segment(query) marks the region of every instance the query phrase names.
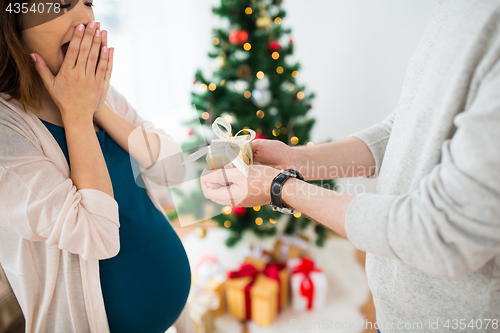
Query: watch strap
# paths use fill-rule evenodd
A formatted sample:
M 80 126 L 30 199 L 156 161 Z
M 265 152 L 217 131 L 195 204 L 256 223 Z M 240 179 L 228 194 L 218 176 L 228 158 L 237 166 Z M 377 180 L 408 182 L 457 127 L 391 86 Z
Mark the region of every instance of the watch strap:
M 271 186 L 271 205 L 274 209 L 283 213 L 291 214 L 295 214 L 297 211 L 285 206 L 282 197 L 282 192 L 284 184 L 290 177 L 296 178 L 302 180 L 304 180 L 303 176 L 297 171 L 292 169 L 287 169 L 281 171 L 273 180 Z

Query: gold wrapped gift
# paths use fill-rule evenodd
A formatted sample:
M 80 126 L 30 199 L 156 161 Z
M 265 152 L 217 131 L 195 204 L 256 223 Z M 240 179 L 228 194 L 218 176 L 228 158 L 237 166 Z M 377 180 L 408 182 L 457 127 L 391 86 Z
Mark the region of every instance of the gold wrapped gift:
M 241 320 L 250 319 L 263 327 L 271 325 L 281 310 L 286 306 L 288 298 L 288 271 L 283 264 L 267 263 L 256 258 L 248 257 L 238 271 L 230 272 L 228 280 L 226 282 L 226 298 L 228 310 L 232 315 Z
M 249 167 L 253 162 L 253 154 L 251 141 L 255 138 L 256 134 L 254 130 L 248 129 L 241 130 L 233 137 L 231 134 L 231 126 L 223 117 L 218 117 L 211 126 L 218 139 L 213 139 L 210 146 L 204 148 L 188 156 L 182 164 L 184 164 L 195 161 L 207 153 L 207 164 L 210 170 L 236 167 L 246 176 L 248 176 Z M 238 136 L 238 134 L 245 131 L 250 134 Z M 223 132 L 218 125 L 223 126 L 227 131 Z
M 212 333 L 215 327 L 214 322 L 215 317 L 214 315 L 214 311 L 219 305 L 219 298 L 215 293 L 211 292 L 200 292 L 195 289 L 191 289 L 187 302 L 190 312 L 191 319 L 192 319 L 194 328 L 196 333 Z
M 310 247 L 309 237 L 302 235 L 296 236 L 286 235 L 282 235 L 276 242 L 274 246 L 273 253 L 273 259 L 280 262 L 285 262 L 291 259 L 301 258 L 307 255 Z
M 226 279 L 226 274 L 225 270 L 212 253 L 207 252 L 199 259 L 194 269 L 192 277 L 192 289 L 196 289 L 200 293 L 202 292 L 215 293 L 219 300 L 218 307 L 212 310 L 215 316 L 221 315 L 225 310 L 224 286 Z
M 225 282 L 212 276 L 204 286 L 202 290 L 206 292 L 211 292 L 216 294 L 219 300 L 218 307 L 213 311 L 215 316 L 219 316 L 223 313 L 225 309 L 224 284 Z M 197 276 L 193 276 L 192 283 L 193 287 L 194 286 L 198 285 L 199 278 Z

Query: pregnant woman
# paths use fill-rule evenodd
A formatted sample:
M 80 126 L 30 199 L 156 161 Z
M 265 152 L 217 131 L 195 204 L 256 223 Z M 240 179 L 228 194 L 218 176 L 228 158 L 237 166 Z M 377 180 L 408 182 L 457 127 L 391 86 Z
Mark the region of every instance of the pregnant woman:
M 190 287 L 190 269 L 186 254 L 181 242 L 164 214 L 155 191 L 150 190 L 152 184 L 168 185 L 181 180 L 184 173 L 182 151 L 169 135 L 145 122 L 118 92 L 108 85 L 112 70 L 114 48 L 107 48 L 107 34 L 94 19 L 92 2 L 74 1 L 61 4 L 64 15 L 33 25 L 30 16 L 6 11 L 6 7 L 15 9 L 13 0 L 0 0 L 0 103 L 0 260 L 23 311 L 26 321 L 26 332 L 119 332 L 162 333 L 175 323 L 178 333 L 192 329 L 185 306 Z

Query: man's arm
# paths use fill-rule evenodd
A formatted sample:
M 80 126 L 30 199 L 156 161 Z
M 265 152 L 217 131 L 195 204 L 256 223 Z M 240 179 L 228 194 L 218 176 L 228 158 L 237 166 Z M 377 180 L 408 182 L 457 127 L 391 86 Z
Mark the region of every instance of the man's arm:
M 378 175 L 395 117 L 394 111 L 381 122 L 340 141 L 322 144 L 315 146 L 307 146 L 293 147 L 295 157 L 293 161 L 295 169 L 299 171 L 304 176 L 305 180 L 315 180 L 354 177 L 374 178 Z M 356 196 L 344 194 L 306 183 L 292 177 L 285 184 L 282 191 L 282 198 L 288 204 L 314 220 L 337 232 L 341 236 L 346 237 L 345 220 L 347 210 L 351 202 Z
M 285 203 L 297 210 L 311 219 L 320 223 L 326 227 L 334 231 L 346 239 L 345 220 L 346 212 L 350 203 L 355 197 L 355 195 L 345 194 L 307 183 L 295 178 L 290 178 L 285 183 L 282 190 L 282 198 Z
M 295 152 L 294 156 L 297 156 L 293 163 L 294 169 L 300 172 L 306 180 L 316 180 L 340 178 L 353 177 L 368 177 L 375 173 L 376 164 L 372 153 L 366 144 L 360 139 L 356 137 L 350 137 L 340 141 L 321 144 L 313 146 L 301 146 L 292 148 Z
M 300 172 L 306 180 L 315 180 L 354 177 L 360 177 L 373 178 L 377 177 L 380 169 L 385 151 L 392 128 L 395 113 L 393 112 L 381 122 L 366 129 L 358 132 L 346 139 L 340 141 L 321 144 L 313 146 L 301 146 L 292 148 L 293 155 L 290 167 Z
M 452 138 L 443 143 L 441 161 L 420 181 L 418 189 L 404 195 L 381 195 L 366 193 L 353 197 L 344 194 L 336 195 L 328 190 L 320 189 L 292 178 L 284 184 L 283 200 L 306 215 L 347 237 L 358 249 L 405 263 L 428 274 L 445 278 L 458 278 L 478 270 L 494 257 L 500 255 L 500 173 L 500 151 L 495 143 L 500 142 L 500 100 L 497 95 L 500 84 L 500 59 L 493 69 L 485 76 L 471 105 L 454 119 L 457 129 Z

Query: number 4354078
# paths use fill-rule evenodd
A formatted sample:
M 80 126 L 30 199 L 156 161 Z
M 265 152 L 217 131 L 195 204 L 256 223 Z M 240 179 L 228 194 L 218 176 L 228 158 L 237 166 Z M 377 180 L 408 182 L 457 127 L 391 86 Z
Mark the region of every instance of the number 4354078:
M 33 3 L 29 8 L 29 3 L 9 3 L 6 9 L 7 12 L 16 14 L 23 13 L 25 14 L 29 12 L 38 13 L 50 13 L 51 11 L 54 13 L 60 13 L 61 9 L 61 3 L 39 3 L 37 4 Z
M 499 319 L 479 319 L 467 321 L 466 319 L 448 319 L 444 324 L 445 328 L 454 330 L 458 329 L 462 329 L 462 330 L 467 328 L 472 329 L 482 329 L 482 328 L 486 329 L 491 326 L 494 330 L 499 328 Z

